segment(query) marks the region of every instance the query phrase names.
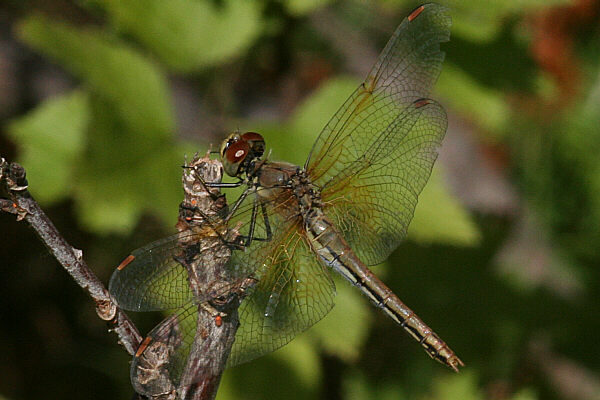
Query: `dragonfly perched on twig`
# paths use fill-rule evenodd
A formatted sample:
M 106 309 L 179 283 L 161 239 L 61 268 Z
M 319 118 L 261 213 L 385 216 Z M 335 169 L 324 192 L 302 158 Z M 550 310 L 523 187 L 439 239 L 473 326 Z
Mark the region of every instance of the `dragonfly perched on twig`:
M 120 264 L 109 285 L 110 290 L 117 295 L 121 305 L 130 309 L 155 310 L 179 308 L 157 325 L 141 343 L 134 356 L 131 366 L 131 380 L 136 392 L 149 398 L 172 399 L 177 398 L 214 399 L 239 324 L 237 309 L 249 290 L 256 282 L 251 276 L 241 275 L 227 267 L 233 250 L 228 243 L 235 241 L 238 234 L 235 229 L 226 226 L 220 216 L 227 207 L 226 201 L 217 188 L 209 188 L 203 183 L 207 180 L 213 182 L 220 181 L 223 173 L 222 163 L 196 154 L 191 161 L 185 163 L 182 176 L 184 197 L 179 209 L 178 234 L 163 239 L 135 251 Z M 139 268 L 151 267 L 155 270 L 148 276 L 139 273 Z M 148 295 L 140 298 L 140 290 Z M 128 285 L 136 279 L 137 285 Z
M 261 135 L 251 132 L 231 134 L 222 144 L 221 156 L 225 172 L 239 181 L 231 183 L 205 183 L 209 187 L 243 187 L 243 193 L 223 218 L 227 226 L 235 226 L 240 235 L 233 244 L 229 269 L 240 277 L 252 277 L 255 283 L 239 308 L 241 324 L 228 362 L 230 366 L 251 360 L 284 345 L 325 316 L 334 305 L 335 287 L 328 270 L 335 270 L 359 289 L 375 304 L 419 342 L 430 356 L 457 371 L 464 364 L 445 343 L 377 277 L 366 267 L 384 261 L 404 237 L 414 211 L 418 197 L 429 177 L 447 126 L 446 113 L 437 102 L 427 97 L 439 74 L 444 56 L 439 44 L 449 40 L 451 20 L 445 7 L 435 4 L 425 4 L 412 11 L 395 32 L 365 80 L 341 107 L 321 132 L 303 167 L 264 158 L 265 142 Z M 175 278 L 176 284 L 165 288 L 165 278 L 180 274 L 172 241 L 159 242 L 138 253 L 128 267 L 115 272 L 111 280 L 111 290 L 122 308 L 138 310 L 179 307 L 195 298 L 189 290 L 179 290 L 186 278 Z M 205 294 L 194 301 L 207 301 Z

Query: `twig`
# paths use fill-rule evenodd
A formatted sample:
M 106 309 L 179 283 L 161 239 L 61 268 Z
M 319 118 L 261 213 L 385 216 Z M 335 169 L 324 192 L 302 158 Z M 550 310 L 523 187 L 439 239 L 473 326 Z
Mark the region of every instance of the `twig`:
M 237 309 L 247 290 L 255 281 L 251 278 L 236 275 L 227 268 L 232 251 L 227 242 L 235 239 L 236 232 L 228 228 L 221 218 L 227 209 L 225 199 L 216 188 L 208 189 L 204 182 L 219 182 L 223 176 L 221 163 L 208 157 L 200 158 L 196 155 L 190 164 L 185 166 L 183 177 L 184 199 L 180 206 L 180 214 L 177 226 L 180 233 L 177 246 L 171 258 L 187 270 L 187 282 L 196 300 L 184 306 L 175 314 L 167 318 L 151 331 L 136 354 L 132 363 L 132 384 L 137 392 L 151 399 L 172 399 L 176 398 L 202 400 L 214 399 L 239 325 Z M 194 326 L 189 321 L 196 321 Z
M 24 168 L 15 162 L 10 164 L 0 157 L 0 186 L 6 189 L 10 199 L 0 199 L 0 210 L 17 215 L 17 221 L 25 220 L 31 225 L 51 253 L 76 281 L 94 300 L 99 317 L 111 323 L 113 330 L 128 353 L 134 356 L 132 382 L 138 393 L 152 399 L 169 399 L 176 398 L 199 400 L 214 400 L 239 324 L 237 309 L 246 292 L 255 282 L 252 278 L 235 276 L 227 270 L 226 266 L 232 251 L 223 238 L 235 239 L 235 232 L 231 232 L 224 224 L 219 224 L 219 217 L 227 206 L 224 197 L 219 195 L 218 189 L 207 190 L 204 181 L 220 181 L 222 174 L 221 164 L 206 157 L 202 159 L 196 156 L 184 169 L 183 184 L 185 196 L 180 208 L 178 227 L 182 238 L 181 244 L 182 254 L 180 262 L 188 271 L 190 286 L 198 299 L 207 300 L 192 304 L 198 314 L 196 329 L 184 367 L 177 381 L 173 382 L 170 362 L 175 349 L 188 338 L 183 337 L 176 315 L 166 319 L 144 340 L 131 320 L 119 307 L 108 291 L 83 260 L 82 251 L 74 248 L 68 244 L 29 193 Z
M 102 283 L 86 264 L 82 257 L 82 251 L 72 247 L 62 236 L 28 191 L 25 169 L 17 163 L 8 163 L 5 159 L 0 157 L 0 186 L 6 189 L 10 199 L 0 199 L 0 210 L 17 215 L 17 221 L 24 220 L 30 224 L 50 252 L 75 280 L 92 298 L 96 304 L 96 310 L 99 317 L 111 324 L 111 329 L 118 335 L 119 341 L 129 353 L 133 355 L 141 342 L 141 335 L 129 317 L 119 309 Z
M 246 282 L 238 282 L 226 267 L 231 255 L 231 249 L 223 240 L 230 233 L 220 217 L 227 208 L 225 197 L 220 194 L 217 188 L 209 189 L 203 182 L 220 182 L 222 178 L 222 167 L 219 161 L 211 160 L 207 154 L 203 159 L 196 155 L 183 174 L 184 200 L 181 205 L 178 228 L 182 233 L 198 228 L 205 230 L 209 219 L 212 226 L 211 235 L 203 235 L 198 243 L 190 243 L 198 246 L 197 253 L 186 251 L 188 256 L 183 265 L 187 268 L 190 286 L 197 298 L 207 297 L 212 300 L 198 305 L 198 319 L 193 343 L 180 382 L 180 398 L 199 400 L 211 400 L 216 397 L 217 391 L 239 324 L 237 309 L 247 286 Z M 219 296 L 210 296 L 212 292 Z M 191 206 L 192 213 L 187 213 Z

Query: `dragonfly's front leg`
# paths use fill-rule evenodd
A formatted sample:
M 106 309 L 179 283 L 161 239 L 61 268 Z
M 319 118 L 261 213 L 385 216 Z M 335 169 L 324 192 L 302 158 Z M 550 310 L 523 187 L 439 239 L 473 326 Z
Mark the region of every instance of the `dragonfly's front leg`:
M 267 236 L 266 241 L 271 241 L 272 237 L 272 232 L 266 209 L 266 206 L 264 202 L 259 203 L 261 207 L 261 211 L 263 215 L 265 227 L 266 234 Z
M 253 240 L 258 241 L 271 241 L 272 237 L 272 232 L 267 212 L 265 203 L 256 196 L 254 199 L 250 223 L 248 236 L 241 236 L 240 239 L 244 240 L 243 247 L 249 247 Z M 256 221 L 258 210 L 259 204 L 262 213 L 265 230 L 266 236 L 265 238 L 258 238 L 254 236 L 256 225 Z
M 238 182 L 207 182 L 200 178 L 199 180 L 205 188 L 236 188 L 243 185 L 245 182 L 245 180 L 240 178 Z
M 235 188 L 243 185 L 245 181 L 241 179 L 237 182 L 230 183 L 228 182 L 206 182 L 201 176 L 197 176 L 197 180 L 203 187 L 206 192 L 210 194 L 213 199 L 216 200 L 223 195 L 220 193 L 215 193 L 209 189 L 213 188 Z
M 267 212 L 265 203 L 258 198 L 254 192 L 255 197 L 253 201 L 253 205 L 249 227 L 249 231 L 247 236 L 242 235 L 237 238 L 237 243 L 230 243 L 235 246 L 245 247 L 249 247 L 253 240 L 260 241 L 270 241 L 272 238 L 272 231 Z M 224 221 L 226 224 L 233 217 L 243 202 L 253 189 L 250 187 L 243 192 L 232 207 Z M 263 218 L 266 237 L 264 238 L 259 238 L 253 236 L 256 228 L 256 220 L 259 206 Z M 205 187 L 231 188 L 235 188 L 243 185 L 247 181 L 241 180 L 238 182 L 231 183 L 213 182 L 204 182 Z

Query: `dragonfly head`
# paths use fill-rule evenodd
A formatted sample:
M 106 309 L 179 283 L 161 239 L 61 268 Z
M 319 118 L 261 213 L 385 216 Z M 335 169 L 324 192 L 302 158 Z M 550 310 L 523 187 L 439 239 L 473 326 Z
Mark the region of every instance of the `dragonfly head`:
M 222 144 L 220 153 L 225 172 L 230 176 L 234 177 L 238 177 L 247 171 L 251 163 L 261 158 L 265 149 L 265 143 L 264 139 L 260 134 L 253 132 L 246 132 L 242 134 L 233 133 L 224 140 Z

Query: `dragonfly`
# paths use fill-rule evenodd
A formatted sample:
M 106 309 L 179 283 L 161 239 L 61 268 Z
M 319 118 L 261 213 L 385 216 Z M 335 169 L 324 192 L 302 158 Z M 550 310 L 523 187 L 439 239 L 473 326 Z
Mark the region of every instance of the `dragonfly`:
M 444 57 L 439 44 L 449 40 L 451 21 L 447 8 L 436 4 L 425 4 L 416 8 L 400 24 L 365 79 L 333 116 L 320 133 L 303 166 L 268 160 L 265 139 L 256 132 L 232 133 L 222 144 L 220 154 L 224 170 L 235 182 L 206 182 L 206 186 L 222 188 L 242 187 L 242 194 L 229 208 L 221 221 L 240 233 L 233 243 L 228 268 L 241 279 L 251 277 L 252 287 L 247 289 L 239 308 L 240 324 L 228 362 L 228 367 L 249 361 L 281 347 L 324 317 L 334 306 L 335 287 L 330 271 L 338 273 L 356 287 L 375 305 L 420 343 L 429 356 L 457 371 L 464 364 L 445 342 L 388 288 L 368 267 L 384 261 L 404 238 L 419 196 L 429 177 L 447 128 L 447 118 L 442 105 L 427 96 L 439 75 Z M 209 302 L 217 293 L 199 294 L 189 289 L 187 274 L 173 255 L 181 252 L 178 237 L 160 240 L 132 253 L 125 266 L 113 274 L 109 288 L 121 308 L 137 311 L 180 309 L 176 317 L 183 327 L 188 319 L 197 318 L 189 305 Z M 173 330 L 172 322 L 149 333 L 154 341 L 166 341 Z M 185 351 L 178 351 L 166 364 L 180 365 L 185 362 Z M 174 368 L 170 376 L 176 381 L 180 372 Z

